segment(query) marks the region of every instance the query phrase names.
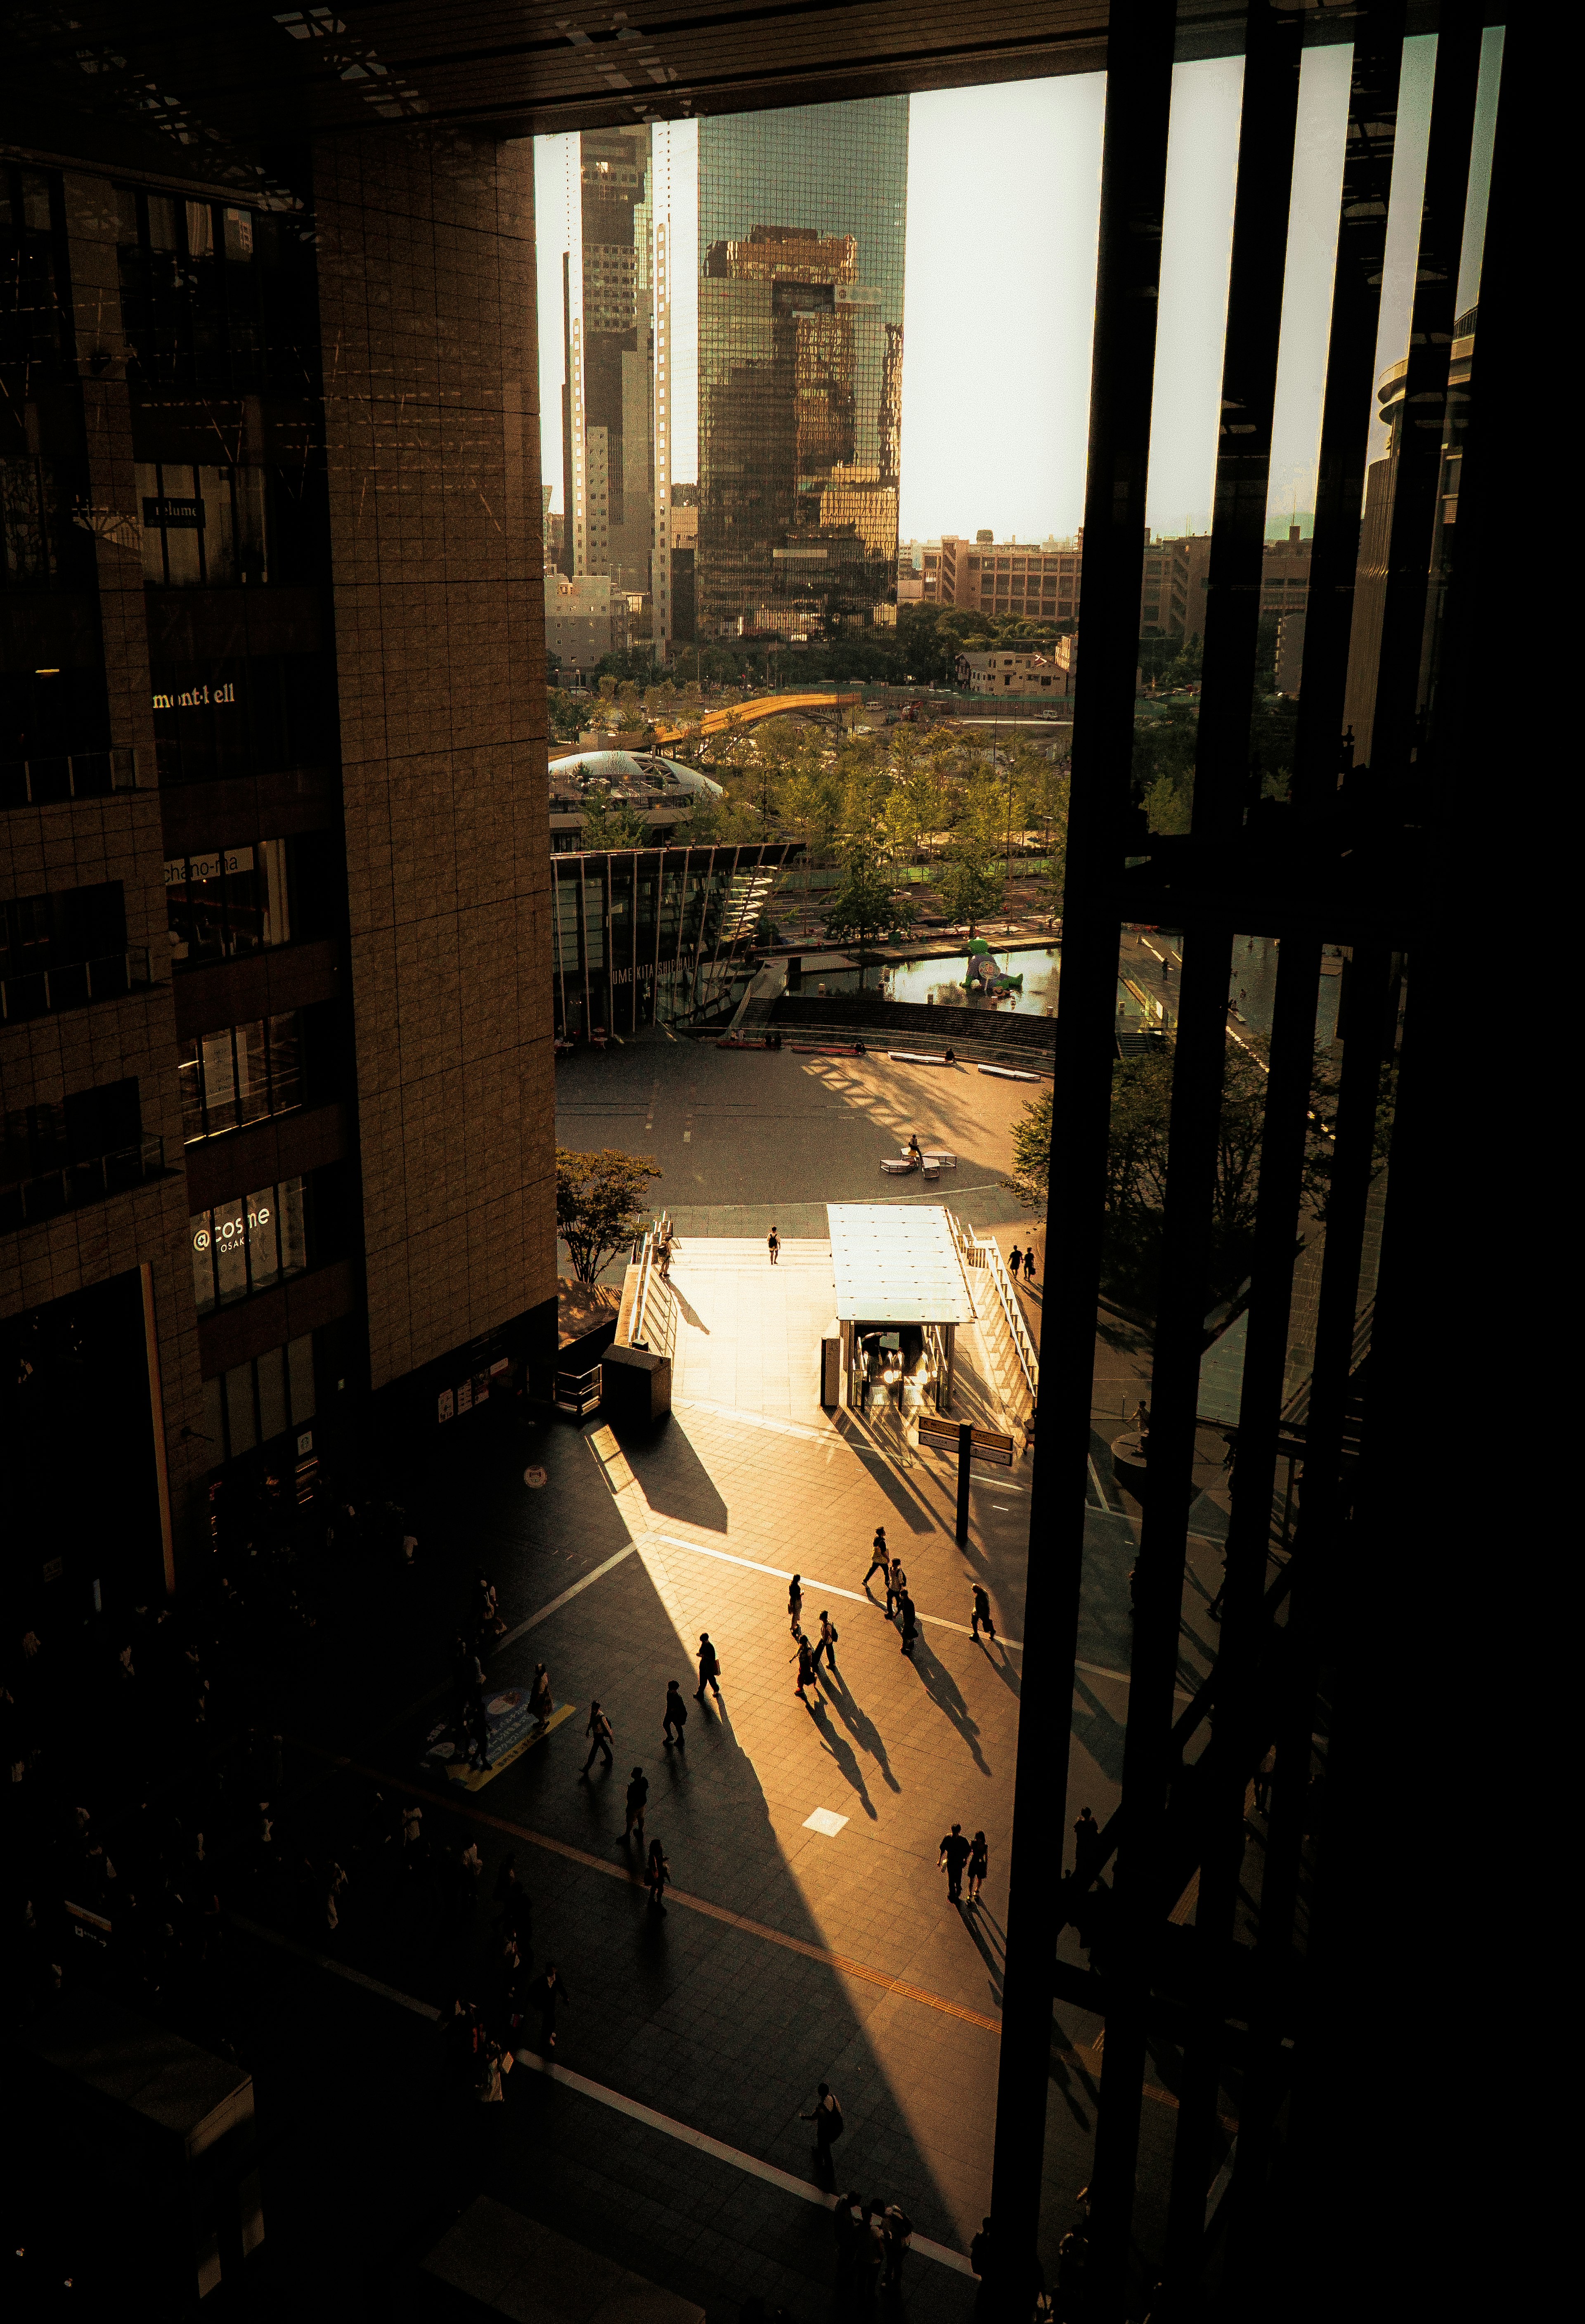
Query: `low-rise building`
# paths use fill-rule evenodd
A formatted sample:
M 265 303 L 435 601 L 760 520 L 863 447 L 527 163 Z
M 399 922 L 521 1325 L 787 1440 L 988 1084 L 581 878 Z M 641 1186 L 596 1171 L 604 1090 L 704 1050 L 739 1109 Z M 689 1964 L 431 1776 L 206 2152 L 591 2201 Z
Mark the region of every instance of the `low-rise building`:
M 1010 696 L 1045 693 L 1061 696 L 1071 695 L 1076 669 L 1076 639 L 1065 637 L 1054 640 L 1049 649 L 1040 652 L 1012 650 L 966 651 L 956 659 L 957 679 L 972 695 L 993 695 L 1005 692 Z
M 1079 542 L 1051 540 L 1039 543 L 996 542 L 989 530 L 981 530 L 972 541 L 965 537 L 943 535 L 938 550 L 926 549 L 922 578 L 926 600 L 976 609 L 991 615 L 1073 621 L 1078 617 L 1082 553 Z M 940 559 L 935 569 L 929 561 L 933 554 Z M 934 579 L 938 585 L 935 593 L 928 586 Z

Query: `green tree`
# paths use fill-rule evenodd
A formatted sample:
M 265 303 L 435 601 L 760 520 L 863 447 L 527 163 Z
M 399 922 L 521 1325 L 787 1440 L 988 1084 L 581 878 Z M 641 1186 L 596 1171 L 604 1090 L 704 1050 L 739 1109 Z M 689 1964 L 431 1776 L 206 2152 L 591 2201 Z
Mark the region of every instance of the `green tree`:
M 834 945 L 857 947 L 862 987 L 867 954 L 879 942 L 900 940 L 914 925 L 914 906 L 908 898 L 894 894 L 889 875 L 878 859 L 854 855 L 847 862 L 842 881 L 829 900 L 825 923 L 825 937 Z
M 1004 868 L 1000 858 L 956 844 L 935 879 L 935 892 L 949 924 L 966 923 L 971 940 L 980 919 L 994 915 L 1005 893 Z
M 640 815 L 630 803 L 614 799 L 608 791 L 592 791 L 585 796 L 581 808 L 583 822 L 583 846 L 587 850 L 621 850 L 642 846 L 650 838 L 649 827 Z
M 663 1176 L 650 1157 L 636 1157 L 614 1148 L 583 1154 L 557 1148 L 557 1216 L 558 1234 L 567 1246 L 576 1279 L 584 1285 L 594 1285 L 606 1262 L 646 1225 L 644 1207 L 649 1184 Z
M 1047 1204 L 1054 1101 L 1052 1091 L 1043 1091 L 1027 1103 L 1012 1131 L 1013 1166 L 1009 1176 L 1001 1183 L 1030 1211 L 1043 1211 Z

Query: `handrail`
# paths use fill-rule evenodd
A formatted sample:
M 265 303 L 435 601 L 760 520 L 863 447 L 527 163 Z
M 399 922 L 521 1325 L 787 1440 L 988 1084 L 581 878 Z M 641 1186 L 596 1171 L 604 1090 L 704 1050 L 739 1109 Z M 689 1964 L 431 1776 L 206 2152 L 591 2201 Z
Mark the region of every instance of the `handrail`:
M 106 1154 L 87 1157 L 0 1187 L 0 1231 L 9 1231 L 124 1192 L 165 1174 L 164 1139 L 151 1132 L 125 1147 Z
M 669 1239 L 670 1224 L 668 1213 L 664 1213 L 634 1241 L 631 1263 L 640 1270 L 629 1314 L 628 1345 L 642 1342 L 647 1349 L 652 1346 L 650 1333 L 653 1328 L 660 1342 L 659 1352 L 670 1359 L 675 1346 L 675 1305 L 656 1257 L 664 1241 Z M 666 1296 L 657 1298 L 653 1310 L 657 1322 L 651 1325 L 651 1297 L 658 1290 Z
M 1016 1292 L 998 1245 L 990 1238 L 982 1238 L 961 1222 L 949 1205 L 946 1213 L 959 1252 L 965 1264 L 990 1273 L 1031 1397 L 1037 1400 L 1039 1367 L 1038 1357 L 1018 1304 Z
M 135 988 L 147 988 L 152 982 L 148 947 L 130 947 L 125 950 L 0 979 L 0 1022 L 20 1021 L 106 998 L 123 997 Z M 29 996 L 36 996 L 38 1006 L 27 1007 Z M 97 971 L 99 989 L 95 991 Z
M 137 753 L 133 748 L 115 748 L 100 751 L 0 761 L 0 804 L 6 807 L 60 803 L 79 798 L 100 798 L 138 788 Z

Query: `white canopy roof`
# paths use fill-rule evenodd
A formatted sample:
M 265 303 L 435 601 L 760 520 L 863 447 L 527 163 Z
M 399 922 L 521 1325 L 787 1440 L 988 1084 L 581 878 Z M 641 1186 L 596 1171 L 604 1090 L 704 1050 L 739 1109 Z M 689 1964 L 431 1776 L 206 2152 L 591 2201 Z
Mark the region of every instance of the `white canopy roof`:
M 973 1320 L 974 1311 L 952 1231 L 943 1205 L 827 1204 L 838 1319 L 872 1323 L 965 1323 Z

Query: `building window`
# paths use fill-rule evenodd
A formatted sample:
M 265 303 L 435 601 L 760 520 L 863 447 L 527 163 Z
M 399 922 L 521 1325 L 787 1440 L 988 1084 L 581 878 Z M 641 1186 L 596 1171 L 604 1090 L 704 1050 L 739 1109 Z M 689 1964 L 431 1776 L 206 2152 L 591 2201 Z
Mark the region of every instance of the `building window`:
M 120 997 L 150 979 L 147 950 L 127 947 L 124 890 L 119 881 L 12 899 L 0 905 L 0 1021 L 9 1022 L 107 998 Z
M 291 931 L 285 841 L 272 840 L 251 846 L 165 861 L 164 872 L 172 962 L 214 961 L 244 954 L 290 941 Z
M 306 1181 L 299 1176 L 191 1215 L 189 1228 L 196 1304 L 200 1315 L 235 1302 L 304 1271 L 307 1267 Z
M 0 1231 L 9 1231 L 137 1186 L 163 1170 L 163 1141 L 142 1131 L 139 1080 L 134 1076 L 74 1093 L 60 1102 L 28 1105 L 0 1116 Z
M 204 1383 L 205 1428 L 215 1462 L 233 1458 L 290 1430 L 301 1430 L 313 1419 L 316 1408 L 312 1339 L 305 1334 Z
M 299 1106 L 303 1102 L 301 1019 L 297 1011 L 237 1025 L 182 1042 L 180 1071 L 185 1140 L 189 1144 Z
M 262 469 L 138 462 L 135 479 L 142 516 L 144 581 L 171 586 L 227 586 L 267 580 L 264 474 Z

